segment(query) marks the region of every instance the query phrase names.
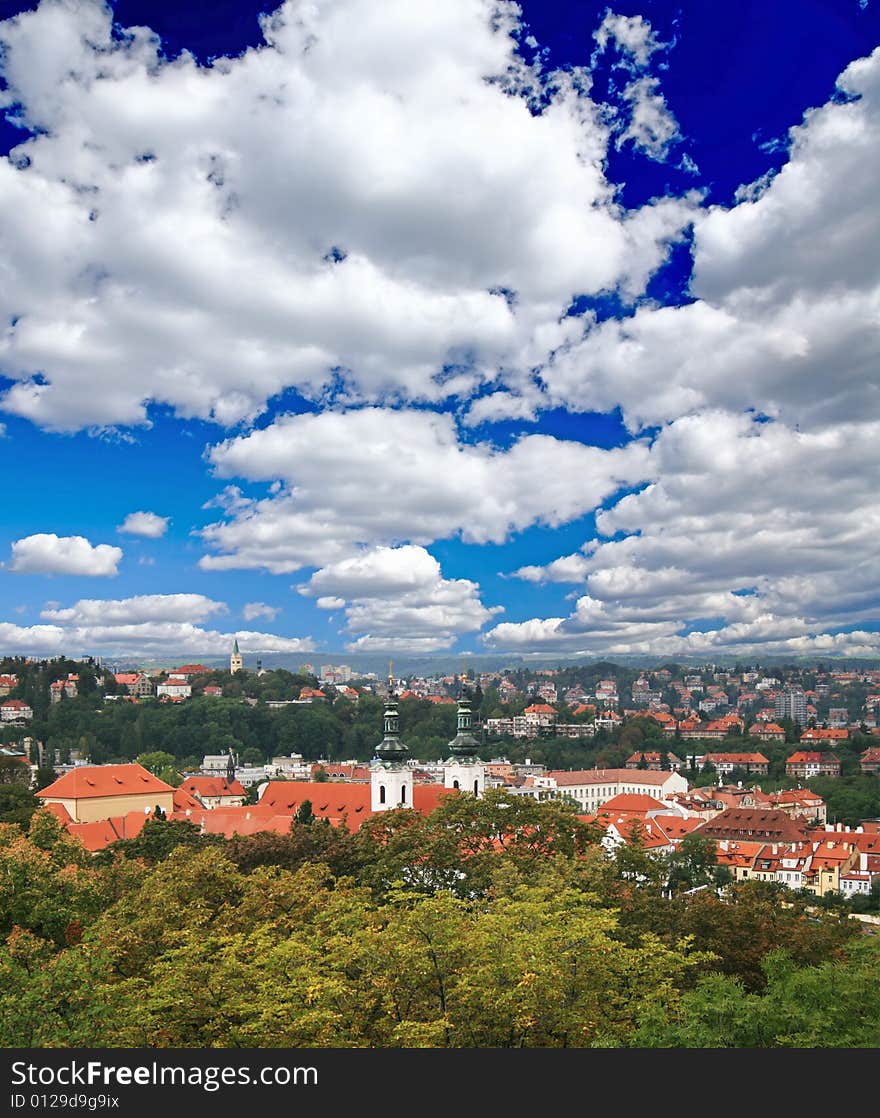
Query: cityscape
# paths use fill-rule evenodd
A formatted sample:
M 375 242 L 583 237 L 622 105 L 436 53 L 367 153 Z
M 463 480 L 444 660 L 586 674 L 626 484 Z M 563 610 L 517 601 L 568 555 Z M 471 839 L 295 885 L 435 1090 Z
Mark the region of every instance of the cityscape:
M 129 1050 L 106 1075 L 133 1088 L 184 1051 L 200 1090 L 263 1085 L 262 1105 L 293 1103 L 293 1052 L 430 1049 L 664 1050 L 880 1049 L 880 595 L 876 573 L 880 416 L 880 1 L 766 0 L 723 8 L 697 0 L 418 0 L 0 0 L 0 453 L 5 475 L 0 570 L 0 1051 Z M 99 1108 L 94 1094 L 46 1095 L 52 1056 L 13 1082 L 12 1109 Z M 325 1083 L 408 1098 L 431 1077 L 351 1063 Z M 572 1068 L 572 1102 L 592 1097 L 597 1063 Z M 500 1079 L 519 1086 L 524 1066 L 508 1065 Z M 221 1052 L 252 1053 L 236 1073 Z

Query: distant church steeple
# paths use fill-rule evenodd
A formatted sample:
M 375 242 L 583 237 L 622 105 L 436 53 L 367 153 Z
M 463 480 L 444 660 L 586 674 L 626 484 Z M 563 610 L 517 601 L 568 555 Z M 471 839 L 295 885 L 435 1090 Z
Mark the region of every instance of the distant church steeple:
M 240 653 L 237 637 L 234 642 L 234 645 L 232 653 L 230 657 L 230 672 L 233 674 L 243 669 L 243 659 Z

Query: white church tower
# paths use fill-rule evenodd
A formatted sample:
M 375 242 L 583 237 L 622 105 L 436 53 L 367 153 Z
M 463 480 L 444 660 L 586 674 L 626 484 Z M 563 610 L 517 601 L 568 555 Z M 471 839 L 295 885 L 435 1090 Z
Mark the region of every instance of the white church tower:
M 451 756 L 444 764 L 444 787 L 468 792 L 480 797 L 485 791 L 485 765 L 477 755 L 479 744 L 471 732 L 472 718 L 469 698 L 462 687 L 458 708 L 456 737 L 449 743 Z
M 240 653 L 237 637 L 234 642 L 233 652 L 230 657 L 230 673 L 234 674 L 243 669 L 243 659 Z
M 396 700 L 389 679 L 389 689 L 384 714 L 384 736 L 376 751 L 376 755 L 371 765 L 371 808 L 373 812 L 413 806 L 413 773 L 407 763 L 408 749 L 399 737 L 399 717 Z

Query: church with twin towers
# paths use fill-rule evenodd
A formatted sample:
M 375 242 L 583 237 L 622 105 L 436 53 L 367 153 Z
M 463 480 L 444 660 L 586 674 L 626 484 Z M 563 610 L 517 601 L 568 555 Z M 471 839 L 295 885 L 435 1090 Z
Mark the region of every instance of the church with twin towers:
M 408 747 L 401 741 L 399 731 L 399 714 L 390 676 L 384 714 L 384 736 L 370 765 L 371 783 L 371 808 L 374 812 L 413 805 L 413 771 L 409 763 Z M 450 755 L 443 763 L 444 787 L 481 796 L 485 788 L 485 766 L 478 756 L 479 744 L 472 732 L 472 716 L 470 702 L 462 687 L 457 714 L 457 734 L 449 744 Z

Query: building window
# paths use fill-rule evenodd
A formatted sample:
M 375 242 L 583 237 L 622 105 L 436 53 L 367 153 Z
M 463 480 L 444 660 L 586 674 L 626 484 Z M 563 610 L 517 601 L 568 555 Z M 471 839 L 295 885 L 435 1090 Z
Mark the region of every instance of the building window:
M 459 789 L 459 782 L 457 779 L 453 781 L 453 788 L 457 790 Z
M 404 785 L 401 789 L 401 796 L 400 800 L 401 804 L 406 804 L 406 786 Z
M 474 794 L 477 795 L 479 794 L 479 780 L 474 780 Z
M 386 804 L 386 790 L 384 785 L 379 785 L 379 800 L 380 804 Z

